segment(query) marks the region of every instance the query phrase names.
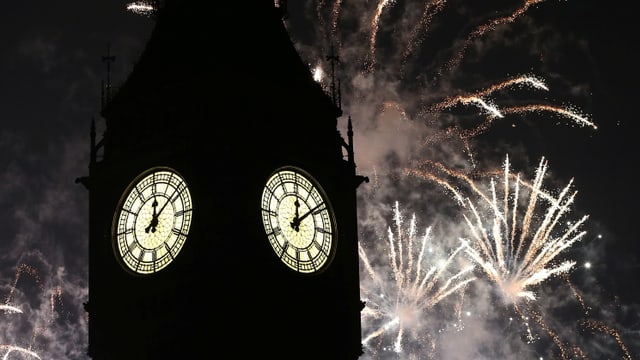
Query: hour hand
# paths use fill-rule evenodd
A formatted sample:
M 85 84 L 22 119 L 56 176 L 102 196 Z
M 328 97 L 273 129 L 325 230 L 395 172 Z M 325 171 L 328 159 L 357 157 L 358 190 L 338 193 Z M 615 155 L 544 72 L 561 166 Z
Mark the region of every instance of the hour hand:
M 154 197 L 154 201 L 152 205 L 153 209 L 153 212 L 151 221 L 149 225 L 145 228 L 145 232 L 148 233 L 150 231 L 154 233 L 158 224 L 158 214 L 156 211 L 158 204 L 157 200 Z
M 291 222 L 290 224 L 291 226 L 296 232 L 299 231 L 300 218 L 299 217 L 299 208 L 300 204 L 297 198 L 296 199 L 294 203 L 295 207 L 295 214 L 294 218 Z

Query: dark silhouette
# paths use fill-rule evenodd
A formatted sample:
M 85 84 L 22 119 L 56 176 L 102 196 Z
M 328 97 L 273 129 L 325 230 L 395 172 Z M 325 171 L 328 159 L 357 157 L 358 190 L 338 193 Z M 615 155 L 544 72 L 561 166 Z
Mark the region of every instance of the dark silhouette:
M 90 232 L 89 298 L 85 306 L 89 316 L 89 355 L 94 359 L 173 359 L 212 358 L 224 352 L 226 358 L 247 358 L 241 354 L 259 354 L 258 358 L 291 359 L 356 359 L 362 354 L 360 320 L 358 237 L 355 189 L 369 178 L 356 174 L 351 117 L 347 141 L 337 129 L 342 112 L 334 81 L 331 94 L 326 94 L 297 53 L 281 20 L 286 14 L 286 1 L 260 0 L 248 2 L 224 1 L 168 0 L 156 3 L 156 26 L 140 59 L 122 86 L 108 96 L 101 113 L 107 129 L 98 141 L 92 124 L 89 175 L 77 179 L 89 189 Z M 336 216 L 335 251 L 330 254 L 330 265 L 314 274 L 301 274 L 285 266 L 273 249 L 264 227 L 262 214 L 281 210 L 264 209 L 260 199 L 269 176 L 284 165 L 302 168 L 320 182 Z M 154 197 L 145 191 L 166 191 L 162 182 L 152 177 L 147 187 L 129 187 L 140 174 L 159 166 L 170 168 L 181 174 L 190 191 L 192 204 L 191 227 L 185 234 L 166 224 L 167 218 L 181 220 L 185 214 L 169 200 L 153 206 Z M 152 274 L 136 274 L 119 261 L 119 253 L 136 254 L 138 262 L 152 263 L 164 255 L 173 261 L 166 267 Z M 299 208 L 299 213 L 282 220 L 281 229 L 301 231 L 302 224 L 316 219 L 313 210 Z M 166 231 L 185 242 L 179 252 L 161 240 Z M 124 207 L 133 214 L 120 224 L 115 213 Z M 140 192 L 125 207 L 123 195 L 126 189 Z M 114 245 L 114 236 L 125 237 L 126 247 Z M 150 242 L 128 240 L 148 237 Z

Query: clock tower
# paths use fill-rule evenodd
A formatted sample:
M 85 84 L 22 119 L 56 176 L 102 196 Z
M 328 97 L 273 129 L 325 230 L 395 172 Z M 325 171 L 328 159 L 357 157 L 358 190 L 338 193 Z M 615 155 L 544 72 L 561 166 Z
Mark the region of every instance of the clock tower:
M 357 234 L 356 189 L 365 178 L 356 174 L 350 118 L 343 120 L 339 102 L 316 83 L 294 47 L 282 22 L 284 0 L 230 1 L 165 0 L 156 12 L 156 25 L 139 60 L 122 86 L 109 98 L 101 112 L 107 127 L 101 138 L 92 130 L 89 175 L 80 181 L 89 189 L 89 298 L 86 305 L 89 316 L 89 354 L 92 359 L 179 359 L 227 357 L 244 358 L 246 353 L 263 358 L 292 359 L 357 359 L 361 353 L 358 239 Z M 348 121 L 347 136 L 338 130 L 338 121 Z

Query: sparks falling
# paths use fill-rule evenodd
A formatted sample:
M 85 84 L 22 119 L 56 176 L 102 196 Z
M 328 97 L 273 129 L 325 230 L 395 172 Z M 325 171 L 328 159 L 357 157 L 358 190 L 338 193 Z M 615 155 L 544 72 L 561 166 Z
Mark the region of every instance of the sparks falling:
M 498 285 L 507 303 L 519 303 L 522 299 L 536 300 L 535 292 L 530 290 L 552 276 L 567 273 L 577 263 L 573 260 L 558 261 L 561 254 L 583 238 L 587 231 L 581 229 L 588 218 L 588 214 L 572 223 L 564 230 L 557 230 L 564 216 L 568 214 L 578 192 L 572 190 L 572 181 L 562 189 L 557 197 L 543 188 L 543 181 L 549 166 L 545 158 L 541 159 L 532 183 L 521 179 L 520 173 L 511 173 L 508 155 L 504 162 L 501 187 L 491 176 L 488 191 L 483 190 L 481 185 L 468 175 L 449 169 L 439 164 L 424 162 L 425 169 L 408 169 L 406 174 L 415 175 L 430 181 L 435 181 L 451 192 L 457 202 L 467 210 L 463 215 L 471 236 L 463 239 L 466 248 L 465 252 L 478 264 L 488 278 Z M 447 177 L 452 177 L 456 180 L 461 181 L 471 190 L 472 195 L 466 196 Z M 548 206 L 541 217 L 540 202 Z M 524 192 L 528 193 L 528 200 L 524 199 Z
M 485 168 L 498 168 L 505 158 L 489 159 L 486 149 L 499 150 L 500 143 L 483 144 L 488 136 L 480 136 L 501 125 L 500 130 L 537 125 L 529 117 L 545 120 L 557 117 L 554 123 L 595 131 L 598 127 L 589 115 L 567 101 L 556 102 L 557 91 L 573 97 L 589 97 L 588 85 L 574 84 L 569 92 L 565 87 L 568 81 L 555 71 L 548 78 L 544 74 L 553 60 L 546 55 L 558 49 L 540 39 L 554 37 L 546 19 L 539 18 L 540 10 L 554 5 L 546 0 L 522 0 L 497 4 L 442 0 L 374 1 L 308 0 L 306 4 L 316 32 L 313 44 L 298 42 L 296 46 L 313 70 L 328 66 L 325 55 L 338 53 L 344 110 L 354 117 L 358 168 L 373 178 L 361 199 L 359 217 L 381 199 L 411 199 L 411 205 L 431 210 L 453 233 L 444 242 L 455 248 L 459 238 L 465 239 L 456 257 L 476 262 L 476 278 L 457 292 L 467 301 L 462 305 L 449 306 L 457 296 L 447 296 L 430 309 L 423 308 L 417 321 L 403 322 L 397 306 L 405 303 L 388 294 L 416 297 L 409 290 L 396 291 L 408 263 L 406 243 L 401 252 L 396 232 L 389 233 L 385 248 L 372 246 L 372 239 L 361 235 L 359 248 L 362 265 L 361 291 L 376 308 L 366 307 L 363 315 L 363 336 L 368 350 L 400 351 L 393 358 L 439 358 L 435 350 L 451 336 L 422 337 L 421 349 L 412 348 L 412 332 L 426 334 L 425 323 L 442 321 L 468 311 L 470 321 L 479 321 L 479 312 L 470 311 L 475 304 L 489 301 L 477 296 L 487 289 L 498 289 L 500 303 L 484 311 L 497 313 L 486 322 L 498 321 L 505 311 L 515 319 L 507 326 L 518 326 L 518 331 L 501 334 L 497 330 L 492 344 L 481 341 L 464 349 L 454 346 L 448 350 L 460 357 L 460 350 L 469 350 L 467 358 L 591 358 L 615 350 L 616 344 L 579 346 L 579 321 L 563 323 L 553 318 L 545 306 L 567 301 L 544 298 L 552 292 L 576 297 L 577 317 L 593 315 L 581 291 L 572 285 L 570 277 L 578 272 L 573 257 L 578 243 L 584 243 L 583 218 L 565 225 L 575 195 L 572 180 L 566 188 L 546 191 L 541 184 L 548 168 L 544 159 L 531 183 L 506 168 L 487 175 L 502 179 L 485 184 L 476 177 Z M 525 51 L 512 58 L 510 51 L 525 41 Z M 503 337 L 517 333 L 511 346 L 506 346 Z M 369 217 L 360 219 L 360 228 L 369 225 Z M 326 89 L 330 79 L 316 79 Z M 460 183 L 472 191 L 462 193 Z M 445 304 L 454 311 L 438 309 Z M 532 351 L 536 343 L 544 350 Z M 404 167 L 411 169 L 403 174 L 398 170 Z M 380 351 L 373 358 L 385 358 Z M 456 272 L 452 263 L 448 271 Z M 618 332 L 615 340 L 624 338 Z M 523 59 L 532 63 L 518 64 Z
M 0 350 L 6 350 L 3 357 L 2 356 L 2 360 L 7 360 L 11 359 L 10 355 L 13 353 L 17 353 L 25 355 L 27 355 L 31 358 L 38 359 L 40 359 L 40 356 L 36 353 L 30 350 L 16 346 L 12 345 L 0 345 Z
M 16 354 L 21 354 L 25 358 L 41 359 L 40 355 L 34 350 L 37 339 L 49 331 L 49 325 L 56 319 L 56 314 L 62 306 L 62 289 L 56 286 L 48 295 L 48 314 L 46 319 L 37 319 L 37 323 L 33 327 L 33 331 L 31 338 L 27 347 L 17 345 L 16 343 L 4 344 L 0 343 L 0 355 L 2 355 L 2 360 L 7 360 L 15 358 Z M 28 275 L 34 282 L 39 291 L 46 293 L 44 284 L 36 268 L 26 263 L 20 263 L 16 270 L 14 280 L 9 292 L 6 296 L 3 304 L 0 304 L 0 313 L 6 314 L 6 318 L 0 321 L 7 324 L 6 329 L 12 329 L 10 325 L 14 321 L 19 322 L 21 317 L 26 315 L 20 307 L 12 304 L 17 301 L 16 298 L 19 292 L 19 284 L 24 275 Z M 11 316 L 18 313 L 19 317 Z M 4 342 L 1 337 L 0 342 Z M 26 341 L 26 339 L 20 339 L 19 340 Z
M 477 5 L 463 2 L 434 0 L 428 1 L 414 0 L 403 2 L 385 0 L 344 2 L 337 0 L 332 2 L 324 0 L 315 2 L 310 0 L 309 9 L 315 9 L 316 37 L 321 43 L 310 46 L 303 44 L 297 47 L 311 65 L 313 74 L 330 65 L 325 61 L 328 54 L 337 53 L 340 57 L 338 77 L 348 76 L 350 81 L 342 81 L 343 102 L 355 118 L 379 119 L 385 117 L 383 104 L 394 103 L 401 113 L 406 113 L 410 122 L 424 125 L 422 141 L 404 143 L 406 147 L 423 148 L 438 144 L 459 142 L 475 167 L 476 163 L 473 140 L 486 133 L 499 123 L 509 121 L 513 127 L 528 114 L 550 115 L 569 125 L 597 129 L 595 122 L 576 106 L 565 100 L 559 105 L 552 100 L 558 82 L 547 83 L 544 77 L 531 71 L 532 66 L 526 66 L 526 72 L 505 70 L 505 75 L 481 80 L 478 87 L 467 81 L 462 82 L 465 65 L 479 62 L 470 55 L 483 57 L 510 26 L 526 20 L 530 11 L 547 5 L 545 0 L 531 0 L 489 9 L 485 12 L 471 15 L 464 11 Z M 458 19 L 461 15 L 468 23 L 461 28 L 446 32 L 442 29 L 450 25 L 449 18 Z M 479 110 L 471 119 L 468 115 L 465 121 L 452 121 L 458 112 L 466 112 L 469 108 Z M 328 89 L 330 79 L 316 77 L 317 81 Z M 534 68 L 545 68 L 544 59 L 533 56 L 532 60 L 541 63 Z M 451 41 L 442 48 L 443 44 L 439 36 Z M 479 74 L 474 72 L 472 77 L 477 79 Z M 495 64 L 499 59 L 488 60 Z
M 147 1 L 138 1 L 127 4 L 126 9 L 127 10 L 134 13 L 139 15 L 150 16 L 154 14 L 158 10 L 156 5 L 157 1 L 149 0 Z
M 411 353 L 417 345 L 428 341 L 428 311 L 448 296 L 464 289 L 465 285 L 474 280 L 472 274 L 473 266 L 468 265 L 459 270 L 455 261 L 464 247 L 460 246 L 445 256 L 439 257 L 438 252 L 433 249 L 432 227 L 427 227 L 423 235 L 418 235 L 415 213 L 406 226 L 397 202 L 393 208 L 393 226 L 389 226 L 387 232 L 387 261 L 371 260 L 372 256 L 368 255 L 363 244 L 359 242 L 359 253 L 364 275 L 362 280 L 361 293 L 366 304 L 363 313 L 363 344 L 374 354 L 387 350 L 399 353 Z
M 580 126 L 587 126 L 597 130 L 597 126 L 584 115 L 578 111 L 569 106 L 564 107 L 544 104 L 531 104 L 519 106 L 514 106 L 504 109 L 500 109 L 488 96 L 500 90 L 515 86 L 523 87 L 525 86 L 540 90 L 548 91 L 549 89 L 542 79 L 532 75 L 525 75 L 515 77 L 493 85 L 486 89 L 481 90 L 469 95 L 457 95 L 430 106 L 426 111 L 428 112 L 441 111 L 453 107 L 458 104 L 466 105 L 470 104 L 479 107 L 487 116 L 488 120 L 495 118 L 503 118 L 508 114 L 514 114 L 528 112 L 533 112 L 548 111 L 571 120 L 576 124 Z
M 467 48 L 472 45 L 475 39 L 481 37 L 490 32 L 495 30 L 498 26 L 511 24 L 528 11 L 531 6 L 537 4 L 544 2 L 546 0 L 526 0 L 522 6 L 518 7 L 506 16 L 493 18 L 475 28 L 467 37 L 464 41 L 461 49 L 456 52 L 454 57 L 445 63 L 444 70 L 450 71 L 459 65 L 463 58 Z
M 10 305 L 0 305 L 0 310 L 3 310 L 4 312 L 13 313 L 22 313 L 22 311 L 20 308 Z
M 547 160 L 541 159 L 533 182 L 529 183 L 522 180 L 519 174 L 512 174 L 507 156 L 504 165 L 504 174 L 502 178 L 502 186 L 498 187 L 494 178 L 491 178 L 489 192 L 483 192 L 478 185 L 466 177 L 478 200 L 467 199 L 468 213 L 464 217 L 471 234 L 470 238 L 465 239 L 466 251 L 483 270 L 486 275 L 499 286 L 505 298 L 510 302 L 518 302 L 522 298 L 536 300 L 535 292 L 530 290 L 552 276 L 568 272 L 577 263 L 573 260 L 567 260 L 557 263 L 561 254 L 587 234 L 581 228 L 588 218 L 587 214 L 563 230 L 557 230 L 564 216 L 568 213 L 577 193 L 571 189 L 571 182 L 555 197 L 543 189 L 543 181 L 548 167 Z M 548 206 L 542 218 L 537 220 L 538 206 L 543 202 Z M 526 202 L 521 197 L 525 189 L 529 192 L 529 198 Z M 526 204 L 526 208 L 521 211 L 521 204 Z
M 368 60 L 365 68 L 369 71 L 373 71 L 375 64 L 376 35 L 378 31 L 380 18 L 383 10 L 386 6 L 393 5 L 395 1 L 387 0 L 380 0 L 378 3 L 370 25 L 369 53 Z
M 588 214 L 575 221 L 566 221 L 577 194 L 571 180 L 563 189 L 546 190 L 542 184 L 548 170 L 547 159 L 541 158 L 532 181 L 524 180 L 519 173 L 512 173 L 508 155 L 503 164 L 503 172 L 488 172 L 483 175 L 489 176 L 489 186 L 478 180 L 483 174 L 469 175 L 446 167 L 442 164 L 426 161 L 417 168 L 407 169 L 405 173 L 441 185 L 463 209 L 463 218 L 468 228 L 468 235 L 462 237 L 464 251 L 483 273 L 484 277 L 497 287 L 504 304 L 508 304 L 519 317 L 526 341 L 531 345 L 542 338 L 532 327 L 536 326 L 554 343 L 561 359 L 571 359 L 575 356 L 590 358 L 583 347 L 562 336 L 562 330 L 553 325 L 539 301 L 536 291 L 552 278 L 556 277 L 566 284 L 583 313 L 584 318 L 578 321 L 580 327 L 611 335 L 618 345 L 624 359 L 632 359 L 619 331 L 601 321 L 591 319 L 588 306 L 576 287 L 572 284 L 569 276 L 576 264 L 576 260 L 563 258 L 567 251 L 583 239 L 587 232 L 582 229 L 588 219 Z

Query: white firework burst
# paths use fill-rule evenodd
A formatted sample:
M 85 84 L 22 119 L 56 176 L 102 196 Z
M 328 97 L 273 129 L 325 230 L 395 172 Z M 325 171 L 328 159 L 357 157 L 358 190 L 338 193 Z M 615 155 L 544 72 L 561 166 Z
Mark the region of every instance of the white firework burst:
M 359 243 L 359 252 L 364 274 L 361 283 L 361 293 L 366 304 L 362 314 L 363 344 L 371 351 L 375 353 L 390 351 L 397 353 L 411 353 L 416 347 L 421 348 L 428 342 L 429 330 L 427 326 L 428 310 L 448 296 L 463 289 L 465 285 L 474 280 L 472 274 L 473 266 L 467 265 L 458 270 L 456 266 L 460 265 L 456 260 L 465 248 L 461 245 L 442 258 L 434 248 L 431 227 L 427 227 L 423 235 L 419 236 L 417 232 L 417 222 L 414 214 L 406 227 L 397 201 L 393 209 L 393 226 L 388 226 L 387 239 L 388 251 L 382 260 L 376 252 L 368 252 L 363 245 Z
M 560 254 L 580 240 L 587 232 L 580 229 L 588 218 L 587 214 L 577 221 L 569 224 L 563 229 L 558 229 L 564 216 L 568 213 L 578 191 L 572 191 L 572 181 L 556 197 L 542 189 L 544 176 L 549 166 L 544 158 L 540 161 L 533 183 L 528 183 L 522 180 L 519 174 L 511 174 L 508 156 L 504 164 L 504 173 L 502 179 L 502 195 L 493 177 L 490 181 L 489 194 L 484 193 L 473 181 L 470 184 L 478 200 L 465 199 L 470 213 L 464 214 L 471 236 L 465 240 L 466 252 L 480 267 L 489 278 L 498 285 L 505 299 L 512 303 L 516 303 L 522 299 L 535 300 L 536 296 L 532 288 L 552 276 L 567 272 L 577 263 L 572 260 L 559 261 Z M 546 203 L 547 207 L 543 216 L 538 217 L 540 203 Z M 521 196 L 525 189 L 528 193 L 528 200 L 522 201 Z

